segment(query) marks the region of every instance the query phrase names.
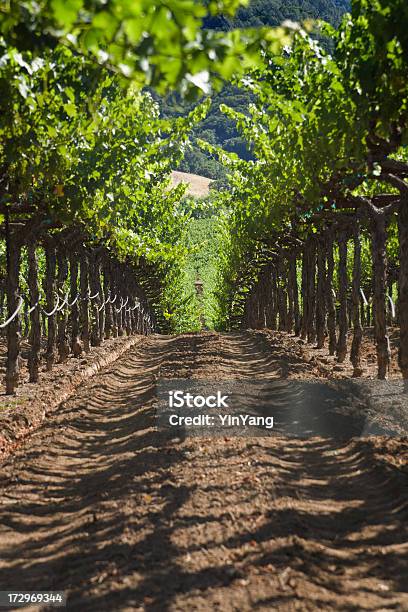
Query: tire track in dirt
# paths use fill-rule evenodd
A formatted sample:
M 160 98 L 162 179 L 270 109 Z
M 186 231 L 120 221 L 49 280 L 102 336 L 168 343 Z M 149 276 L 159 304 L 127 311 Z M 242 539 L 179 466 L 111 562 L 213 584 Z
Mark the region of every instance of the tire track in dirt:
M 245 332 L 221 335 L 212 333 L 170 337 L 156 336 L 132 350 L 82 388 L 2 467 L 0 518 L 0 585 L 2 589 L 67 590 L 68 609 L 77 610 L 279 610 L 408 610 L 407 481 L 405 472 L 379 457 L 371 441 L 353 440 L 345 442 L 316 438 L 305 440 L 282 438 L 189 438 L 180 442 L 155 429 L 154 408 L 156 377 L 263 380 L 289 376 L 295 370 L 309 376 L 309 364 L 302 363 L 296 352 L 277 343 L 272 350 L 256 335 Z

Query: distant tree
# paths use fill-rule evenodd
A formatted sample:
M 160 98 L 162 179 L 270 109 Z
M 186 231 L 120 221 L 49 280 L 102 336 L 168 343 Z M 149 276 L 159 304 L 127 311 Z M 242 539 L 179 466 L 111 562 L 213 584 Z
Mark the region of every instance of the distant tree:
M 301 21 L 307 19 L 322 19 L 336 26 L 340 23 L 342 15 L 350 9 L 350 0 L 252 0 L 247 7 L 239 9 L 235 18 L 231 18 L 224 16 L 209 17 L 204 20 L 204 27 L 208 29 L 229 30 L 236 28 L 258 27 L 267 25 L 274 26 L 281 24 L 284 20 Z M 246 144 L 237 131 L 234 123 L 219 110 L 220 104 L 225 104 L 237 111 L 246 114 L 251 100 L 250 94 L 238 89 L 230 84 L 226 84 L 222 90 L 213 96 L 213 103 L 208 115 L 194 131 L 194 136 L 221 146 L 247 160 L 252 158 L 252 153 L 248 149 Z M 218 162 L 209 158 L 207 154 L 198 149 L 193 143 L 192 147 L 186 154 L 179 169 L 185 171 L 204 175 L 225 183 L 226 172 Z M 166 117 L 182 116 L 194 106 L 184 103 L 179 96 L 173 94 L 161 100 L 162 115 Z

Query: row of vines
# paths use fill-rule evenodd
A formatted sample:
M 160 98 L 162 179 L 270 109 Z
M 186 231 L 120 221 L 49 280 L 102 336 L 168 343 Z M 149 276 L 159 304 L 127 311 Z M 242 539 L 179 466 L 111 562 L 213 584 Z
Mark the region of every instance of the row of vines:
M 373 325 L 380 379 L 387 378 L 390 367 L 389 325 L 400 326 L 399 365 L 404 379 L 408 379 L 408 138 L 408 36 L 406 28 L 408 9 L 406 3 L 395 0 L 353 0 L 351 15 L 346 15 L 338 31 L 322 23 L 319 42 L 302 30 L 297 33 L 292 48 L 284 50 L 280 57 L 268 56 L 264 67 L 254 72 L 239 85 L 250 91 L 254 100 L 247 116 L 224 106 L 223 111 L 234 120 L 256 155 L 256 162 L 244 162 L 205 143 L 203 147 L 220 157 L 230 169 L 231 191 L 224 195 L 223 249 L 219 259 L 220 277 L 220 304 L 223 309 L 223 324 L 229 326 L 268 327 L 293 332 L 320 348 L 327 345 L 340 364 L 346 360 L 349 348 L 355 376 L 362 376 L 361 351 L 364 328 Z M 352 329 L 352 343 L 347 342 Z
M 192 0 L 88 1 L 44 0 L 40 2 L 8 0 L 0 8 L 0 282 L 1 333 L 7 335 L 6 393 L 13 393 L 18 385 L 22 334 L 29 340 L 29 379 L 36 382 L 41 361 L 51 369 L 56 353 L 63 362 L 69 353 L 76 355 L 123 331 L 145 333 L 154 329 L 175 330 L 191 296 L 185 293 L 183 272 L 188 251 L 185 239 L 190 213 L 183 203 L 184 187 L 171 188 L 170 174 L 183 155 L 191 128 L 205 116 L 209 101 L 199 104 L 187 117 L 166 121 L 160 119 L 158 105 L 146 88 L 162 95 L 172 90 L 191 100 L 220 88 L 234 73 L 243 74 L 258 63 L 263 52 L 280 49 L 291 38 L 292 26 L 225 32 L 203 29 L 204 18 L 220 13 L 232 15 L 247 0 Z
M 190 214 L 182 204 L 185 186 L 171 187 L 170 174 L 182 155 L 191 127 L 205 114 L 205 104 L 200 106 L 187 117 L 168 122 L 160 119 L 158 107 L 148 93 L 141 93 L 132 83 L 125 88 L 113 73 L 63 45 L 44 51 L 41 55 L 17 50 L 0 40 L 0 232 L 1 264 L 0 291 L 2 318 L 0 329 L 6 343 L 7 360 L 5 373 L 6 393 L 14 393 L 21 378 L 21 357 L 27 355 L 29 380 L 36 383 L 42 368 L 50 370 L 56 361 L 64 363 L 70 354 L 77 357 L 111 337 L 134 333 L 143 334 L 172 328 L 171 299 L 177 288 L 186 254 L 185 234 Z M 24 337 L 30 346 L 22 352 L 22 341 Z

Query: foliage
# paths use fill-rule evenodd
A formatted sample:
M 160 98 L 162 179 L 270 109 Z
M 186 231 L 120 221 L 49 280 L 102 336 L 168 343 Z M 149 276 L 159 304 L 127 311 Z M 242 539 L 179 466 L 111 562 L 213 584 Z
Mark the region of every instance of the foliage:
M 238 155 L 245 160 L 253 159 L 252 147 L 237 129 L 234 120 L 222 113 L 220 107 L 225 104 L 239 113 L 248 114 L 248 108 L 255 98 L 251 92 L 226 82 L 220 92 L 214 94 L 210 110 L 205 120 L 196 126 L 191 144 L 180 165 L 180 170 L 195 173 L 215 179 L 224 179 L 226 174 L 223 166 L 213 157 L 200 150 L 195 138 L 208 141 Z M 252 0 L 249 5 L 238 10 L 236 17 L 218 16 L 205 19 L 204 24 L 207 29 L 228 30 L 235 28 L 278 26 L 286 20 L 300 22 L 306 19 L 321 19 L 336 26 L 340 23 L 342 15 L 351 7 L 348 0 L 335 1 L 331 0 L 316 0 L 285 2 L 281 0 Z M 160 100 L 161 111 L 165 117 L 181 116 L 193 108 L 174 93 Z
M 209 93 L 213 86 L 219 86 L 222 80 L 230 78 L 233 73 L 243 73 L 249 65 L 254 65 L 262 50 L 279 46 L 285 39 L 286 32 L 282 29 L 271 29 L 222 32 L 202 29 L 203 19 L 221 13 L 232 15 L 239 6 L 246 4 L 246 0 L 213 0 L 196 2 L 192 0 L 140 0 L 134 3 L 123 0 L 113 0 L 107 3 L 99 0 L 10 0 L 3 6 L 0 16 L 0 31 L 7 45 L 21 52 L 30 51 L 43 54 L 44 49 L 52 49 L 60 42 L 125 78 L 130 79 L 140 87 L 149 85 L 162 92 L 178 86 L 183 94 Z
M 374 3 L 356 1 L 353 5 L 353 19 L 345 17 L 338 32 L 326 24 L 324 31 L 332 36 L 334 52 L 330 53 L 304 32 L 297 34 L 291 50 L 285 50 L 280 58 L 270 56 L 268 62 L 241 82 L 241 86 L 255 97 L 246 114 L 226 105 L 221 110 L 233 121 L 254 152 L 255 160 L 245 161 L 209 143 L 200 142 L 203 149 L 218 157 L 229 170 L 231 192 L 222 196 L 228 198 L 230 211 L 224 227 L 223 251 L 218 258 L 222 281 L 220 290 L 225 323 L 233 314 L 240 314 L 245 296 L 256 283 L 263 265 L 276 251 L 282 238 L 292 232 L 301 238 L 325 229 L 318 215 L 323 209 L 339 216 L 347 201 L 351 210 L 355 209 L 354 198 L 392 192 L 391 188 L 382 181 L 382 165 L 387 158 L 406 159 L 405 143 L 408 135 L 407 92 L 401 81 L 407 82 L 406 29 L 394 26 L 400 3 L 389 0 Z M 365 240 L 363 252 L 364 270 L 363 281 L 369 277 L 370 258 Z M 398 240 L 389 240 L 388 250 L 391 260 L 396 261 L 398 254 Z M 374 34 L 380 22 L 384 30 L 383 35 Z M 384 41 L 389 51 L 384 52 Z
M 221 238 L 220 229 L 220 214 L 218 198 L 209 196 L 200 199 L 186 198 L 182 205 L 191 215 L 186 236 L 186 246 L 188 254 L 185 260 L 176 298 L 173 302 L 172 320 L 174 330 L 179 332 L 195 330 L 199 330 L 203 327 L 212 329 L 218 326 L 219 316 L 219 306 L 216 294 L 219 280 L 218 276 L 217 261 Z M 195 287 L 196 280 L 202 283 L 202 296 L 197 295 Z
M 1 206 L 12 206 L 14 219 L 25 218 L 28 205 L 33 222 L 36 218 L 40 226 L 56 233 L 73 226 L 97 244 L 103 244 L 122 260 L 129 259 L 148 267 L 152 285 L 162 285 L 179 274 L 185 255 L 184 233 L 188 222 L 188 215 L 181 205 L 185 187 L 170 188 L 170 172 L 180 159 L 191 127 L 205 116 L 208 104 L 199 105 L 187 117 L 171 121 L 159 119 L 158 107 L 149 94 L 140 92 L 132 86 L 123 91 L 116 77 L 62 45 L 36 58 L 31 51 L 21 52 L 3 45 L 1 49 L 0 68 L 1 111 L 0 116 L 0 154 Z

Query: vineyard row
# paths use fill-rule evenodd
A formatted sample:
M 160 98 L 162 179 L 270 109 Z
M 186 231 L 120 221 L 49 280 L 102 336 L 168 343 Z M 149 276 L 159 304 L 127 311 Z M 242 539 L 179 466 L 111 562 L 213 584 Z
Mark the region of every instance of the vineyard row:
M 291 332 L 321 349 L 327 344 L 330 354 L 336 356 L 338 363 L 344 363 L 348 354 L 348 335 L 352 329 L 352 342 L 349 356 L 354 369 L 354 376 L 359 378 L 363 374 L 361 353 L 364 327 L 373 325 L 378 367 L 378 378 L 385 379 L 389 374 L 391 354 L 388 324 L 400 326 L 399 365 L 404 379 L 408 379 L 408 343 L 407 322 L 408 304 L 407 262 L 404 256 L 404 248 L 407 244 L 407 207 L 403 204 L 399 209 L 400 263 L 394 261 L 392 268 L 387 260 L 386 242 L 388 226 L 394 218 L 398 196 L 394 196 L 394 202 L 375 212 L 370 218 L 362 213 L 364 208 L 357 213 L 324 213 L 324 222 L 319 232 L 312 233 L 302 240 L 296 235 L 287 236 L 278 249 L 266 254 L 257 281 L 244 299 L 243 325 L 252 328 L 268 328 Z M 367 286 L 362 287 L 362 236 L 368 236 L 371 244 L 372 274 Z M 352 274 L 350 279 L 348 262 L 350 241 L 352 241 Z M 334 288 L 334 280 L 337 276 L 338 282 L 338 295 Z M 398 298 L 396 305 L 393 299 L 395 285 Z M 333 256 L 337 247 L 338 257 Z
M 1 327 L 7 336 L 6 393 L 11 394 L 15 392 L 20 376 L 21 340 L 23 333 L 28 339 L 30 348 L 28 358 L 29 382 L 38 382 L 40 366 L 43 360 L 47 370 L 51 370 L 55 362 L 64 363 L 70 355 L 76 357 L 89 352 L 91 346 L 99 346 L 108 338 L 134 334 L 150 334 L 155 328 L 155 317 L 138 277 L 138 272 L 133 264 L 120 262 L 103 246 L 93 246 L 90 240 L 78 230 L 65 230 L 58 234 L 44 231 L 39 234 L 34 221 L 24 225 L 11 223 L 6 219 L 4 234 L 6 243 L 7 277 L 1 292 L 1 304 L 7 296 L 7 316 Z

